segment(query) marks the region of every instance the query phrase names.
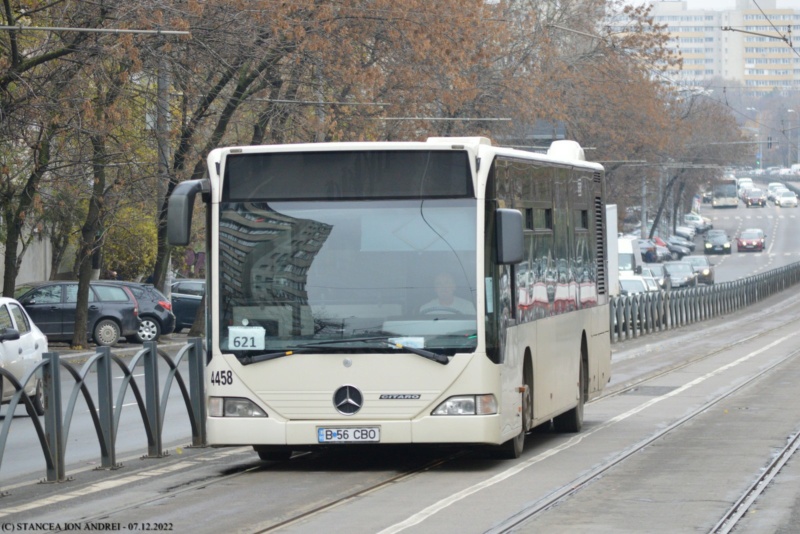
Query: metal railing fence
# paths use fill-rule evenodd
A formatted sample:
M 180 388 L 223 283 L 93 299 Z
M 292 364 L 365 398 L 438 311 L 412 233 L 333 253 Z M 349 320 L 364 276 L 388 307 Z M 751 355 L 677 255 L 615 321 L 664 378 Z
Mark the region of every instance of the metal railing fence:
M 646 292 L 633 295 L 619 296 L 610 298 L 610 320 L 611 342 L 615 342 L 634 338 L 695 323 L 730 313 L 755 303 L 797 284 L 800 279 L 800 262 L 799 262 L 734 281 L 710 285 L 705 285 L 668 291 Z
M 123 401 L 129 390 L 134 396 L 145 430 L 149 458 L 165 457 L 162 443 L 163 423 L 172 384 L 177 383 L 186 407 L 192 432 L 192 446 L 206 446 L 204 387 L 204 353 L 200 339 L 192 339 L 178 351 L 174 358 L 159 348 L 154 341 L 145 342 L 128 364 L 120 357 L 112 353 L 109 347 L 98 347 L 95 353 L 79 368 L 61 359 L 57 352 L 46 352 L 42 359 L 18 381 L 8 370 L 0 368 L 0 377 L 5 377 L 15 390 L 0 428 L 0 468 L 11 425 L 16 419 L 12 416 L 20 403 L 25 407 L 39 440 L 46 465 L 46 482 L 60 482 L 67 480 L 65 469 L 65 456 L 71 424 L 79 397 L 83 397 L 92 420 L 100 449 L 101 469 L 115 469 L 121 466 L 116 461 L 116 437 L 122 413 Z M 33 401 L 24 391 L 25 384 L 41 377 L 44 397 L 44 415 L 42 422 L 37 415 Z M 62 402 L 62 370 L 74 380 L 65 409 Z M 113 392 L 111 371 L 115 364 L 124 373 L 117 392 Z M 86 383 L 87 376 L 93 371 L 97 374 L 97 390 L 96 403 Z M 143 370 L 144 396 L 133 375 L 138 366 Z M 159 362 L 165 363 L 168 370 L 162 390 L 159 378 Z M 185 357 L 188 365 L 188 387 L 178 367 Z

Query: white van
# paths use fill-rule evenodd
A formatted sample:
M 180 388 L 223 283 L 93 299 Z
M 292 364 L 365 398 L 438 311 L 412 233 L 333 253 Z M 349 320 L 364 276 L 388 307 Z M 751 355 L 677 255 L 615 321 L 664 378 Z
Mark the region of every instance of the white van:
M 739 178 L 737 181 L 737 194 L 741 199 L 744 190 L 754 188 L 753 180 L 750 178 Z
M 635 275 L 641 274 L 643 261 L 641 255 L 641 251 L 637 237 L 620 237 L 618 240 L 618 268 L 620 275 L 624 274 Z

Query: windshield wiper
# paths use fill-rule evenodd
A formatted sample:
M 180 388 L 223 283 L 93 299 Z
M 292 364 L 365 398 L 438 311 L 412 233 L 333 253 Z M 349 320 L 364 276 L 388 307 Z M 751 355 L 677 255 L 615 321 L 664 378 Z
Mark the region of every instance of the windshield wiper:
M 299 350 L 295 349 L 252 355 L 246 355 L 241 357 L 237 357 L 242 365 L 247 365 L 279 358 L 296 354 L 315 352 L 313 350 L 307 349 L 301 349 Z
M 334 340 L 328 340 L 298 345 L 294 348 L 286 350 L 248 356 L 240 358 L 241 364 L 246 365 L 266 361 L 296 354 L 315 352 L 315 349 L 328 345 L 344 343 L 363 343 L 375 341 L 381 343 L 390 348 L 407 351 L 444 365 L 449 364 L 449 359 L 446 355 L 392 341 L 390 336 L 376 336 L 372 337 L 350 338 Z
M 400 343 L 396 343 L 386 340 L 387 345 L 393 348 L 410 352 L 444 365 L 448 364 L 450 360 L 446 355 L 437 353 L 423 349 L 406 345 Z
M 449 358 L 445 355 L 436 353 L 423 349 L 403 344 L 392 340 L 392 336 L 375 336 L 371 337 L 350 338 L 335 340 L 329 340 L 300 345 L 297 347 L 304 348 L 312 348 L 316 346 L 323 345 L 343 343 L 354 342 L 368 342 L 375 341 L 383 343 L 388 347 L 410 352 L 444 365 L 449 364 Z

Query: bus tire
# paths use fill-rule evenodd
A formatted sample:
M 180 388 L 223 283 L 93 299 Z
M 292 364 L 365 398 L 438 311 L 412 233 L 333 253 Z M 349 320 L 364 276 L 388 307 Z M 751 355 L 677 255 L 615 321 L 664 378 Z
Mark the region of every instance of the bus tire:
M 524 448 L 525 430 L 523 428 L 518 435 L 502 444 L 497 447 L 497 457 L 500 459 L 515 459 L 519 458 Z
M 499 446 L 498 456 L 503 459 L 514 459 L 519 458 L 524 448 L 524 442 L 526 434 L 533 428 L 533 393 L 532 370 L 531 360 L 526 356 L 523 368 L 523 378 L 524 388 L 521 401 L 522 428 L 518 435 Z
M 262 461 L 285 461 L 291 458 L 293 451 L 288 448 L 277 446 L 252 446 Z
M 530 432 L 534 428 L 533 391 L 532 366 L 528 353 L 526 353 L 523 369 L 523 375 L 524 391 L 522 395 L 522 408 L 523 430 L 524 433 Z
M 577 406 L 558 416 L 553 419 L 553 424 L 555 432 L 567 432 L 572 433 L 581 431 L 583 421 L 584 403 L 584 393 L 586 385 L 586 372 L 583 355 L 585 352 L 585 346 L 583 346 L 579 367 L 578 388 L 579 386 Z

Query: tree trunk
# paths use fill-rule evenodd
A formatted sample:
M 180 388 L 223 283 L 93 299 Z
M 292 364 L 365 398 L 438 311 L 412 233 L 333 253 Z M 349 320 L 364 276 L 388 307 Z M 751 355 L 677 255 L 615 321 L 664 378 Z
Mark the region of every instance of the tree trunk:
M 93 183 L 92 194 L 86 219 L 81 230 L 81 238 L 78 256 L 78 281 L 79 281 L 74 333 L 71 345 L 75 348 L 85 346 L 90 332 L 87 332 L 88 314 L 88 299 L 93 268 L 92 260 L 97 243 L 97 235 L 100 223 L 102 200 L 105 189 L 106 176 L 105 171 L 108 157 L 106 153 L 105 140 L 102 135 L 96 135 L 92 137 L 93 159 Z
M 20 194 L 16 196 L 16 202 L 10 202 L 4 203 L 4 215 L 7 221 L 6 228 L 3 286 L 3 296 L 13 297 L 15 288 L 19 262 L 17 250 L 27 216 L 33 205 L 33 200 L 41 180 L 47 169 L 50 162 L 50 144 L 54 131 L 52 124 L 45 128 L 38 145 L 38 152 L 34 168 Z

